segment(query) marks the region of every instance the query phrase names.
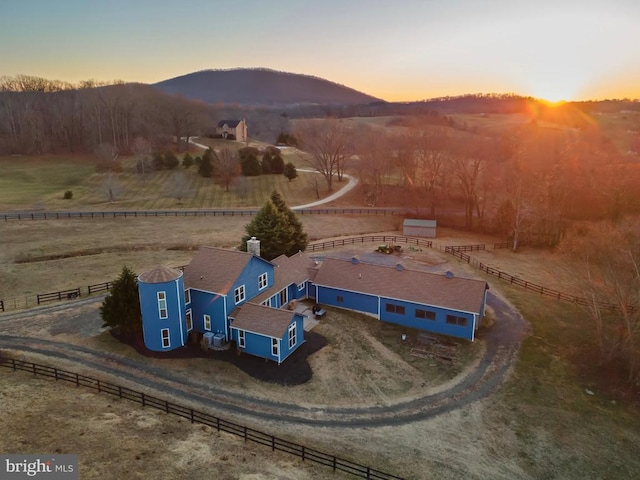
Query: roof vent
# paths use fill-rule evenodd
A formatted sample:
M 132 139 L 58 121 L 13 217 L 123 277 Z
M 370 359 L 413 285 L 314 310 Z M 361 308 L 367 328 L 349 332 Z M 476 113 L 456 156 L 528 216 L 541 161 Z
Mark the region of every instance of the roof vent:
M 397 271 L 402 271 L 404 270 L 404 266 L 400 263 L 397 263 L 395 267 Z
M 356 265 L 359 264 L 359 260 L 357 256 L 353 256 L 351 259 L 351 263 Z
M 455 276 L 454 275 L 453 272 L 449 271 L 448 270 L 445 274 L 446 278 L 451 279 Z

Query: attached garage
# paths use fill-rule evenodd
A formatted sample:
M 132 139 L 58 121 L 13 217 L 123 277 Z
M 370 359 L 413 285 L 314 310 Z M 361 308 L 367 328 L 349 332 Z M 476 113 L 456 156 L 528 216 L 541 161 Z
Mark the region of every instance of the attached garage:
M 432 238 L 436 238 L 436 220 L 409 219 L 405 219 L 403 223 L 403 235 L 410 236 Z

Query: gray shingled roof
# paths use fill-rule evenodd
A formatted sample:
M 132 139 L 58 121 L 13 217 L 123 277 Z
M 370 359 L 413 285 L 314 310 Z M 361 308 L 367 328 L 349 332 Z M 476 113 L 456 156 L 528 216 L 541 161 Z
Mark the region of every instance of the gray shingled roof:
M 164 283 L 172 281 L 182 276 L 182 272 L 179 270 L 171 268 L 164 266 L 158 266 L 143 273 L 138 276 L 138 280 L 144 283 L 153 284 Z
M 217 127 L 221 128 L 226 124 L 228 127 L 233 128 L 237 127 L 237 125 L 242 121 L 240 120 L 222 120 L 218 122 Z
M 231 325 L 231 327 L 264 335 L 275 338 L 282 338 L 287 330 L 296 312 L 281 309 L 277 309 L 259 305 L 252 303 L 246 303 L 235 309 L 230 316 L 234 319 Z
M 365 293 L 373 295 L 419 303 L 439 307 L 479 314 L 487 285 L 486 281 L 469 279 L 458 277 L 449 278 L 445 276 L 411 269 L 405 267 L 401 270 L 393 267 L 368 264 L 362 262 L 355 264 L 350 261 L 327 258 L 322 264 L 313 282 L 317 285 Z
M 222 294 L 227 294 L 233 283 L 238 277 L 249 262 L 253 256 L 251 253 L 224 249 L 212 247 L 202 247 L 196 254 L 184 271 L 184 277 L 185 287 L 210 292 Z

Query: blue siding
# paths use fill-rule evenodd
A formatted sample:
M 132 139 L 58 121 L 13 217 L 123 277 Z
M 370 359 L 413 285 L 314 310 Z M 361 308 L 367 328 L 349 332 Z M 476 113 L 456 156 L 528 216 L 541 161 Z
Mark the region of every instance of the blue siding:
M 371 295 L 353 292 L 349 292 L 327 287 L 317 286 L 318 293 L 317 294 L 316 302 L 323 305 L 327 305 L 372 314 L 378 316 L 378 297 Z M 340 302 L 338 297 L 343 297 Z
M 175 280 L 163 283 L 145 283 L 139 280 L 138 284 L 142 318 L 143 335 L 145 346 L 149 349 L 155 351 L 166 351 L 181 347 L 186 343 L 188 333 L 186 328 L 183 279 L 182 276 Z M 161 318 L 158 306 L 158 292 L 164 292 L 167 310 L 167 318 Z M 162 330 L 169 329 L 169 343 L 167 347 L 163 346 Z
M 285 332 L 282 338 L 279 339 L 279 350 L 280 356 L 273 355 L 272 350 L 272 344 L 273 338 L 245 330 L 245 347 L 239 347 L 238 336 L 238 329 L 232 329 L 231 339 L 236 342 L 237 348 L 246 353 L 280 363 L 293 353 L 298 347 L 304 343 L 304 322 L 303 317 L 299 314 L 294 314 L 291 324 L 296 324 L 296 343 L 289 349 L 289 327 Z
M 223 333 L 227 336 L 226 327 L 226 318 L 224 306 L 225 297 L 221 295 L 198 291 L 191 289 L 191 304 L 193 324 L 194 330 L 203 333 L 207 331 L 204 327 L 204 315 L 207 314 L 211 317 L 211 331 L 215 333 Z
M 387 322 L 427 331 L 470 340 L 474 338 L 473 324 L 474 316 L 473 314 L 433 307 L 414 303 L 382 298 L 381 301 L 381 312 L 380 319 Z M 468 321 L 466 326 L 454 325 L 447 323 L 447 315 L 464 318 Z M 419 318 L 416 315 L 416 309 L 435 313 L 435 320 Z M 387 305 L 404 307 L 404 314 L 396 313 L 387 311 Z
M 267 273 L 267 288 L 273 285 L 274 277 L 274 266 L 265 260 L 253 256 L 237 279 L 235 279 L 228 293 L 228 301 L 229 313 L 236 307 L 255 297 L 265 289 L 259 291 L 259 278 L 262 273 Z M 243 285 L 245 288 L 245 299 L 236 305 L 234 295 L 235 289 Z

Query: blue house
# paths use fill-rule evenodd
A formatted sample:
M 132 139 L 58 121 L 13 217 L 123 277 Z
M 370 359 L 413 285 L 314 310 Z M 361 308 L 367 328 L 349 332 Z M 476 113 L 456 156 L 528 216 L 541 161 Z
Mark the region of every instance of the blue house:
M 434 274 L 397 265 L 393 267 L 363 263 L 355 257 L 350 261 L 327 258 L 320 265 L 301 252 L 290 257 L 283 255 L 268 262 L 259 256 L 259 242 L 252 238 L 253 253 L 207 247 L 201 248 L 183 272 L 165 267 L 159 267 L 139 275 L 139 287 L 145 345 L 152 350 L 169 350 L 185 345 L 190 332 L 215 335 L 227 342 L 234 342 L 239 351 L 281 363 L 304 342 L 304 317 L 294 311 L 296 300 L 313 299 L 319 304 L 365 313 L 380 320 L 422 330 L 473 340 L 484 314 L 487 284 L 483 281 Z
M 189 327 L 185 324 L 185 306 L 183 274 L 180 270 L 159 266 L 138 276 L 138 288 L 141 307 L 144 344 L 151 350 L 157 351 L 170 350 L 186 345 Z
M 304 318 L 301 314 L 282 309 L 278 309 L 251 303 L 247 303 L 233 311 L 230 317 L 231 323 L 231 339 L 235 341 L 238 350 L 275 361 L 279 364 L 283 361 L 297 348 L 304 342 Z
M 442 275 L 406 268 L 400 263 L 394 267 L 363 263 L 355 257 L 350 261 L 326 258 L 313 281 L 317 290 L 316 297 L 317 303 L 351 310 L 371 315 L 380 320 L 422 330 L 471 340 L 475 339 L 475 333 L 484 315 L 488 285 L 483 281 L 455 277 L 451 274 Z

